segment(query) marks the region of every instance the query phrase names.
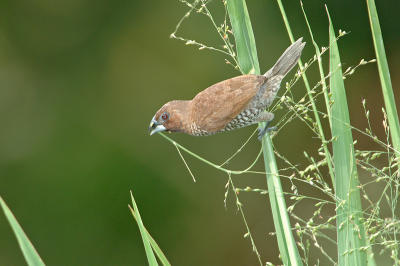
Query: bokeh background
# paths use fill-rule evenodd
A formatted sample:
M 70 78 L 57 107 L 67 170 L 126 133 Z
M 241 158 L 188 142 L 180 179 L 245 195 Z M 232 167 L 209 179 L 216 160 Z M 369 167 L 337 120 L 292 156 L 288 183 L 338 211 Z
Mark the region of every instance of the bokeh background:
M 195 184 L 173 146 L 158 135 L 150 137 L 147 130 L 150 119 L 161 105 L 172 99 L 189 99 L 201 90 L 219 81 L 239 74 L 224 62 L 224 56 L 205 50 L 200 51 L 168 37 L 188 7 L 176 1 L 79 0 L 59 1 L 1 0 L 0 5 L 0 194 L 8 204 L 43 258 L 50 265 L 146 265 L 146 258 L 137 226 L 128 210 L 129 190 L 133 191 L 147 227 L 174 265 L 255 265 L 257 261 L 251 249 L 248 239 L 244 239 L 245 227 L 230 196 L 226 210 L 223 203 L 227 176 L 187 156 L 187 161 L 197 179 Z M 345 68 L 356 64 L 362 59 L 374 58 L 365 1 L 314 1 L 304 1 L 318 44 L 328 46 L 328 24 L 323 4 L 328 4 L 336 28 L 352 32 L 338 42 Z M 289 44 L 287 35 L 276 2 L 249 0 L 248 6 L 253 25 L 262 70 L 267 70 Z M 352 122 L 358 128 L 365 128 L 366 124 L 360 101 L 366 97 L 377 136 L 383 137 L 381 108 L 383 104 L 376 64 L 368 64 L 345 81 Z M 274 229 L 267 195 L 241 194 L 247 218 L 264 261 L 279 263 L 277 246 L 274 236 L 269 235 Z M 231 133 L 199 138 L 177 134 L 172 137 L 195 152 L 215 162 L 221 162 L 238 149 L 255 128 L 248 128 Z M 400 71 L 400 26 L 396 21 L 400 1 L 377 1 L 396 99 L 399 103 Z M 319 143 L 302 123 L 294 121 L 281 130 L 274 140 L 275 147 L 290 160 L 300 165 L 304 162 L 303 150 L 315 155 Z M 0 265 L 25 265 L 24 260 L 5 217 L 0 214 Z M 195 15 L 183 24 L 179 35 L 212 45 L 220 45 L 215 30 L 205 17 Z M 303 54 L 304 61 L 313 56 L 313 50 L 298 1 L 283 1 L 296 37 L 303 36 L 308 43 Z M 254 159 L 260 148 L 255 138 L 228 167 L 241 170 Z M 234 178 L 236 185 L 266 188 L 265 175 L 243 175 Z M 215 7 L 216 20 L 222 23 L 221 2 L 216 0 L 210 4 L 211 12 Z M 318 81 L 317 69 L 314 65 L 309 72 L 313 84 Z M 301 81 L 292 88 L 300 96 L 305 90 Z M 360 139 L 359 148 L 370 148 L 371 141 Z M 258 163 L 255 168 L 262 170 L 262 164 Z

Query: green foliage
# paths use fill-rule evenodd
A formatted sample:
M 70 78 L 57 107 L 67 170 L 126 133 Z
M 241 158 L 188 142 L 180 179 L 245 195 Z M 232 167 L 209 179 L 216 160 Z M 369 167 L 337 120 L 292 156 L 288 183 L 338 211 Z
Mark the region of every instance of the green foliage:
M 245 0 L 232 0 L 227 2 L 227 8 L 232 27 L 235 40 L 236 49 L 239 66 L 240 69 L 243 74 L 260 74 L 259 62 L 258 61 L 256 45 L 251 23 L 246 4 Z
M 376 61 L 362 59 L 358 64 L 342 70 L 338 48 L 336 42 L 347 33 L 340 31 L 336 37 L 331 23 L 329 49 L 318 45 L 305 13 L 306 22 L 315 51 L 315 56 L 304 63 L 300 61 L 300 69 L 287 84 L 286 89 L 282 86 L 279 97 L 271 108 L 273 112 L 283 108 L 284 114 L 277 116 L 274 122 L 280 130 L 295 120 L 312 133 L 312 137 L 303 148 L 306 165 L 297 161 L 301 154 L 296 154 L 296 161 L 291 161 L 281 152 L 282 146 L 273 147 L 272 136 L 266 134 L 259 152 L 244 170 L 231 170 L 226 165 L 243 150 L 255 133 L 250 136 L 236 152 L 221 164 L 211 162 L 179 144 L 164 134 L 160 134 L 176 148 L 190 174 L 195 179 L 188 163 L 182 156 L 188 154 L 226 175 L 225 207 L 228 196 L 232 197 L 246 229 L 244 236 L 250 243 L 260 265 L 264 265 L 262 254 L 269 252 L 264 249 L 258 249 L 253 236 L 257 234 L 247 221 L 245 204 L 242 203 L 241 193 L 255 193 L 269 196 L 276 233 L 271 233 L 278 243 L 281 259 L 285 265 L 308 264 L 356 265 L 375 264 L 374 257 L 380 256 L 396 265 L 400 265 L 399 248 L 400 221 L 398 216 L 400 144 L 400 128 L 378 16 L 374 0 L 366 0 L 385 105 L 382 123 L 370 122 L 370 113 L 376 115 L 377 109 L 369 110 L 366 101 L 361 101 L 368 126 L 365 130 L 353 127 L 350 122 L 345 90 L 343 81 L 362 66 Z M 191 1 L 179 0 L 189 8 L 181 19 L 171 37 L 198 48 L 221 53 L 227 57 L 226 62 L 242 73 L 260 74 L 255 40 L 245 0 L 233 0 L 223 1 L 225 16 L 219 15 L 215 20 L 210 11 L 222 1 L 195 0 Z M 220 38 L 221 44 L 214 47 L 177 35 L 181 24 L 193 14 L 207 17 Z M 139 228 L 144 245 L 149 265 L 170 265 L 165 255 L 144 226 L 132 194 L 132 204 L 129 208 Z M 10 224 L 25 258 L 29 265 L 45 265 L 4 201 L 0 197 L 0 204 Z M 243 174 L 267 176 L 268 189 L 235 186 L 236 177 Z M 281 0 L 277 1 L 290 41 L 295 40 Z M 307 77 L 309 67 L 318 62 L 319 80 L 314 84 Z M 352 137 L 366 137 L 373 148 L 357 150 L 357 140 Z M 304 80 L 305 89 L 292 94 L 291 87 L 300 79 Z M 324 56 L 328 50 L 330 55 L 330 69 L 326 73 L 323 68 Z M 261 171 L 253 170 L 263 154 L 265 170 Z M 386 139 L 382 139 L 372 130 L 382 125 Z M 154 64 L 141 49 L 142 61 Z M 291 187 L 283 190 L 280 183 L 284 178 Z M 153 51 L 160 45 L 151 39 Z M 310 143 L 319 145 L 318 149 L 310 150 Z M 43 52 L 40 57 L 49 54 L 44 44 Z M 62 139 L 65 146 L 64 135 L 54 135 L 58 139 Z M 305 203 L 311 214 L 303 212 Z M 76 71 L 88 76 L 86 72 L 83 68 Z M 324 101 L 325 106 L 317 105 L 317 101 Z M 61 61 L 63 73 L 66 62 Z M 5 38 L 13 45 L 13 38 Z M 10 115 L 9 121 L 14 121 L 15 116 Z M 75 49 L 81 53 L 82 45 Z M 153 29 L 152 36 L 159 33 Z M 29 34 L 36 37 L 44 34 Z M 226 21 L 229 14 L 231 24 Z M 78 113 L 85 109 L 76 108 Z M 235 36 L 235 43 L 229 40 Z M 327 132 L 332 132 L 331 140 Z M 274 45 L 272 38 L 268 43 Z M 42 43 L 39 38 L 35 43 Z M 76 168 L 77 173 L 83 168 Z
M 323 151 L 326 158 L 326 162 L 328 166 L 330 176 L 333 184 L 335 184 L 333 169 L 330 154 L 321 121 L 320 122 L 319 112 L 315 103 L 314 96 L 307 77 L 305 70 L 301 72 L 301 73 L 307 92 L 308 97 L 311 104 L 313 114 L 315 119 L 315 123 L 317 127 L 317 133 L 321 139 Z M 294 42 L 293 34 L 282 3 L 281 0 L 277 0 L 278 5 L 288 34 L 291 42 Z M 304 67 L 302 62 L 300 58 L 299 63 L 300 68 L 302 71 Z M 321 60 L 321 55 L 318 56 L 319 65 Z M 320 67 L 320 74 L 323 75 L 322 67 Z M 326 94 L 326 90 L 324 90 L 324 95 Z M 323 84 L 322 80 L 320 84 Z M 329 113 L 326 115 L 329 117 Z M 312 32 L 311 35 L 312 37 Z
M 381 82 L 382 89 L 388 120 L 391 131 L 391 139 L 398 158 L 400 158 L 400 129 L 399 120 L 392 87 L 389 69 L 387 61 L 386 56 L 383 39 L 378 16 L 374 0 L 367 0 L 368 12 L 373 39 L 374 46 L 377 60 L 378 70 Z
M 149 265 L 158 265 L 156 261 L 154 261 L 154 255 L 153 251 L 155 252 L 161 263 L 165 266 L 170 266 L 171 264 L 170 263 L 161 249 L 153 238 L 144 226 L 136 203 L 134 199 L 132 191 L 130 192 L 132 203 L 133 209 L 129 204 L 128 206 L 131 212 L 131 213 L 139 227 L 139 228 L 145 248 L 146 253 L 148 260 Z M 150 245 L 152 249 L 149 249 L 149 245 Z
M 299 62 L 300 70 L 286 86 L 286 90 L 280 100 L 273 105 L 270 111 L 275 111 L 284 105 L 288 111 L 275 123 L 281 127 L 298 117 L 317 137 L 321 143 L 318 153 L 322 158 L 317 159 L 303 152 L 310 164 L 301 169 L 273 148 L 270 136 L 264 137 L 262 149 L 266 173 L 251 170 L 260 154 L 248 168 L 240 171 L 227 169 L 222 167 L 240 152 L 252 136 L 228 159 L 221 165 L 214 164 L 189 150 L 164 135 L 161 135 L 174 144 L 191 175 L 191 170 L 179 150 L 181 150 L 217 169 L 227 173 L 229 178 L 225 195 L 226 200 L 230 185 L 235 193 L 236 202 L 247 229 L 245 236 L 249 236 L 254 250 L 260 262 L 260 257 L 245 217 L 242 205 L 238 197 L 239 192 L 255 192 L 263 194 L 269 194 L 281 259 L 285 265 L 308 264 L 310 259 L 311 242 L 331 264 L 349 265 L 356 264 L 363 265 L 367 263 L 367 252 L 369 265 L 375 265 L 372 249 L 372 245 L 380 245 L 393 253 L 398 243 L 396 239 L 396 216 L 394 212 L 398 191 L 391 170 L 396 164 L 392 157 L 389 144 L 377 139 L 370 126 L 365 132 L 351 126 L 343 80 L 354 73 L 358 68 L 376 60 L 361 60 L 358 65 L 349 67 L 342 73 L 336 40 L 347 34 L 343 31 L 339 31 L 339 37 L 335 36 L 331 27 L 330 32 L 330 72 L 325 75 L 321 58 L 329 48 L 319 48 L 315 40 L 305 12 L 301 3 L 307 26 L 315 49 L 316 55 L 306 63 Z M 245 73 L 251 72 L 258 67 L 255 45 L 247 10 L 240 11 L 240 9 L 247 9 L 244 1 L 224 1 L 233 27 L 232 32 L 225 20 L 219 28 L 207 6 L 207 1 L 199 0 L 193 5 L 183 1 L 194 11 L 208 16 L 225 44 L 223 50 L 192 41 L 186 43 L 200 46 L 200 48 L 221 52 L 231 57 L 235 63 L 234 67 Z M 375 203 L 370 200 L 365 187 L 373 182 L 362 185 L 358 182 L 357 166 L 380 177 L 378 180 L 386 180 L 387 184 L 380 199 Z M 268 191 L 247 187 L 243 189 L 234 186 L 231 176 L 246 173 L 267 174 Z M 355 151 L 351 130 L 356 130 L 385 148 L 388 152 L 374 151 Z M 393 229 L 385 229 L 383 220 L 379 216 L 383 197 L 391 205 L 393 216 Z M 296 206 L 305 200 L 317 201 L 313 215 L 307 220 L 295 213 Z M 297 188 L 298 182 L 307 184 L 325 194 L 329 200 L 310 195 L 300 194 Z M 311 64 L 317 62 L 321 80 L 312 88 L 305 73 Z M 291 93 L 290 89 L 302 76 L 307 93 L 298 100 Z M 384 154 L 388 154 L 389 166 L 379 173 L 372 162 Z M 290 40 L 295 41 L 290 25 L 281 1 L 277 0 Z M 339 256 L 336 260 L 319 241 L 323 240 L 334 245 L 334 249 L 338 249 Z M 322 122 L 320 116 L 328 121 L 333 136 L 331 140 L 326 139 Z M 324 222 L 315 222 L 327 208 L 338 213 L 330 217 Z M 286 178 L 292 183 L 291 192 L 283 192 L 279 178 Z M 292 234 L 288 213 L 296 220 L 295 229 L 298 238 L 297 247 Z M 317 108 L 316 99 L 322 95 L 325 101 L 326 111 Z M 365 211 L 361 207 L 360 193 L 371 205 Z M 327 183 L 321 169 L 326 166 L 333 186 Z M 233 32 L 236 41 L 237 55 L 234 51 L 234 45 L 230 43 L 229 34 Z M 278 170 L 276 157 L 289 166 L 285 169 Z M 293 204 L 286 208 L 284 195 L 290 195 Z M 337 228 L 338 240 L 333 239 L 328 235 Z M 386 134 L 389 135 L 389 129 L 386 121 L 387 117 L 384 111 L 385 118 L 383 122 Z M 387 245 L 383 243 L 390 243 L 391 230 L 393 230 L 394 243 Z M 369 113 L 363 101 L 366 117 L 369 125 Z M 303 252 L 304 258 L 300 258 L 298 247 Z M 333 149 L 333 156 L 328 148 L 330 144 Z M 330 77 L 329 92 L 326 81 Z M 375 241 L 379 235 L 381 242 Z M 175 37 L 181 40 L 187 40 L 182 37 Z M 367 240 L 366 230 L 370 234 Z M 196 9 L 196 3 L 201 6 Z M 247 63 L 242 62 L 247 58 Z M 283 172 L 289 172 L 286 176 Z M 391 255 L 395 262 L 395 256 Z
M 134 199 L 132 191 L 131 190 L 130 195 L 131 195 L 132 207 L 128 205 L 129 208 L 135 220 L 138 225 L 139 229 L 145 249 L 146 254 L 149 266 L 155 266 L 159 265 L 154 254 L 154 251 L 164 266 L 165 265 L 170 265 L 170 264 L 166 257 L 155 241 L 149 233 L 145 227 L 142 220 L 136 203 Z
M 11 211 L 6 204 L 4 200 L 0 196 L 0 205 L 16 237 L 21 250 L 28 265 L 33 266 L 38 266 L 45 265 L 41 258 L 20 225 Z
M 297 248 L 292 232 L 288 213 L 280 180 L 278 176 L 278 167 L 276 163 L 272 142 L 268 133 L 263 138 L 262 142 L 266 175 L 269 192 L 270 203 L 273 216 L 279 249 L 282 260 L 285 265 L 302 265 L 302 261 Z M 237 54 L 240 68 L 243 74 L 253 73 L 260 74 L 259 66 L 257 56 L 255 41 L 252 28 L 245 1 L 241 0 L 227 1 L 228 12 L 233 29 L 237 50 Z M 259 127 L 264 129 L 265 123 L 260 123 Z
M 395 155 L 395 159 L 389 157 L 389 163 L 393 163 L 392 167 L 397 167 L 397 172 L 396 176 L 399 177 L 400 149 L 400 127 L 398 114 L 394 98 L 393 90 L 391 82 L 390 74 L 385 51 L 383 39 L 378 16 L 376 6 L 374 0 L 367 0 L 368 13 L 375 51 L 383 95 L 386 111 L 384 112 L 387 116 L 388 124 L 385 125 L 385 129 L 390 135 Z M 398 182 L 393 190 L 391 187 L 393 197 L 392 206 L 392 216 L 395 221 L 399 218 L 395 211 L 399 196 L 399 186 Z M 400 263 L 400 260 L 398 256 L 398 248 L 399 244 L 397 240 L 398 229 L 395 227 L 393 233 L 394 243 L 391 256 L 396 263 Z
M 285 201 L 282 186 L 278 174 L 278 169 L 272 147 L 272 142 L 270 138 L 264 138 L 263 142 L 264 160 L 267 172 L 267 180 L 270 203 L 273 216 L 277 239 L 281 257 L 284 265 L 303 265 L 292 231 Z
M 330 88 L 333 102 L 331 111 L 332 117 L 333 158 L 336 184 L 337 208 L 337 218 L 336 222 L 337 228 L 338 258 L 338 265 L 366 265 L 367 261 L 366 253 L 363 249 L 365 246 L 365 232 L 362 217 L 362 210 L 355 154 L 354 149 L 347 101 L 343 79 L 340 57 L 332 22 L 328 12 L 329 24 L 330 56 Z

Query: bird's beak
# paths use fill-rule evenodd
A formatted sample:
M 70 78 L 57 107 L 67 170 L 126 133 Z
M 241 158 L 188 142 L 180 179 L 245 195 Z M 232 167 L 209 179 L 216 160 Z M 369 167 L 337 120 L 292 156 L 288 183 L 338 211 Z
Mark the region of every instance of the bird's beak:
M 158 132 L 165 131 L 166 129 L 163 125 L 158 123 L 159 122 L 155 120 L 155 117 L 153 117 L 151 122 L 149 128 L 150 135 L 152 135 Z

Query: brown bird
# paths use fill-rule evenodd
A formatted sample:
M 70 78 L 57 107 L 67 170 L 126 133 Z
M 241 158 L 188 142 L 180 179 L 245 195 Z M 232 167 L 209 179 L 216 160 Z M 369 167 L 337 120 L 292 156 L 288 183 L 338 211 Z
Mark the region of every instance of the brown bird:
M 199 93 L 191 100 L 177 100 L 171 101 L 162 106 L 156 113 L 152 119 L 149 127 L 150 135 L 162 131 L 177 132 L 181 132 L 196 136 L 200 136 L 211 135 L 220 132 L 228 131 L 244 127 L 261 122 L 269 122 L 274 118 L 274 114 L 266 111 L 266 108 L 272 104 L 280 87 L 281 81 L 290 70 L 294 67 L 301 55 L 303 49 L 305 45 L 300 38 L 288 48 L 281 56 L 273 67 L 263 75 L 242 75 L 218 83 L 211 86 Z M 259 138 L 260 140 L 268 129 L 266 125 L 264 129 L 259 131 Z

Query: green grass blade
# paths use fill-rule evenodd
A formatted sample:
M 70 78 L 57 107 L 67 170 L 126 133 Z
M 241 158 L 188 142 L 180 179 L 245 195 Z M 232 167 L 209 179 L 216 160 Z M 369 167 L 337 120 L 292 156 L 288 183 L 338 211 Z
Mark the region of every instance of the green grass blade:
M 330 61 L 330 70 L 331 74 L 330 81 L 330 87 L 333 102 L 332 109 L 332 121 L 333 153 L 334 169 L 336 180 L 337 214 L 337 221 L 338 266 L 346 265 L 367 265 L 367 255 L 364 249 L 366 245 L 364 226 L 362 220 L 362 210 L 359 187 L 359 183 L 356 164 L 350 121 L 341 65 L 340 57 L 333 26 L 327 9 L 329 21 Z
M 16 237 L 23 254 L 28 265 L 33 266 L 45 265 L 36 250 L 27 236 L 11 211 L 6 204 L 4 200 L 0 196 L 0 204 L 9 223 Z
M 259 74 L 260 72 L 255 40 L 246 4 L 245 0 L 228 0 L 227 3 L 227 7 L 235 39 L 236 48 L 240 71 L 244 74 Z
M 395 102 L 387 60 L 384 45 L 383 39 L 378 16 L 374 0 L 367 0 L 368 12 L 373 39 L 377 62 L 379 75 L 380 77 L 385 106 L 388 118 L 389 125 L 391 133 L 391 138 L 394 148 L 397 152 L 397 157 L 400 157 L 400 131 L 399 120 Z
M 164 266 L 171 266 L 170 262 L 168 260 L 163 252 L 154 239 L 147 230 L 145 227 L 145 231 L 149 240 L 151 246 L 154 251 L 161 262 Z M 130 209 L 131 213 L 137 223 L 138 221 L 134 210 L 129 204 L 128 207 Z
M 130 192 L 132 203 L 134 217 L 138 225 L 141 235 L 145 249 L 146 254 L 148 262 L 150 266 L 157 266 L 158 264 L 152 248 L 151 246 L 150 239 L 151 238 L 143 224 L 139 211 L 133 196 L 132 191 Z
M 397 160 L 400 160 L 400 130 L 399 119 L 395 102 L 394 97 L 392 85 L 385 51 L 383 39 L 376 7 L 374 0 L 367 0 L 368 13 L 373 40 L 376 56 L 378 68 L 384 100 L 391 136 L 392 143 L 396 153 Z M 398 252 L 395 251 L 394 257 L 398 258 Z
M 271 140 L 268 132 L 264 137 L 262 142 L 265 167 L 267 174 L 267 181 L 271 206 L 280 253 L 282 260 L 285 265 L 302 265 L 302 261 L 297 248 L 291 229 L 289 217 L 286 206 L 285 200 L 283 194 L 280 180 L 278 176 L 278 170 Z M 260 74 L 259 64 L 257 57 L 255 41 L 245 1 L 243 0 L 228 0 L 227 5 L 228 11 L 234 34 L 240 68 L 243 74 L 251 73 L 256 74 Z M 260 127 L 264 127 L 263 122 Z

